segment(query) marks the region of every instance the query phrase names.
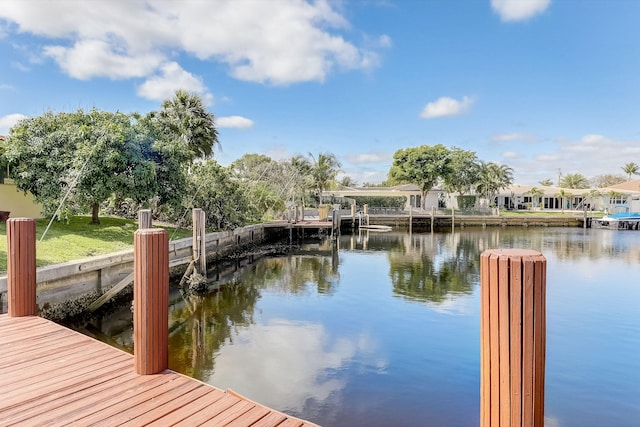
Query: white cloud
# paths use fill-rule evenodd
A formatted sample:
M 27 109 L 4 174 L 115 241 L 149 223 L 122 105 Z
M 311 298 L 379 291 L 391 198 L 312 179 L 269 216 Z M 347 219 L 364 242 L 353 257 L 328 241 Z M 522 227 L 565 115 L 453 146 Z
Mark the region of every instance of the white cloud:
M 82 40 L 75 43 L 73 47 L 69 48 L 61 46 L 49 46 L 44 48 L 44 55 L 53 58 L 68 75 L 77 79 L 86 80 L 95 77 L 107 77 L 113 79 L 125 79 L 135 77 L 143 77 L 153 72 L 163 62 L 163 56 L 156 53 L 149 52 L 133 55 L 104 40 Z
M 510 159 L 519 158 L 520 156 L 520 154 L 516 152 L 511 151 L 507 151 L 502 153 L 502 157 L 506 159 Z
M 157 100 L 162 100 L 172 98 L 176 90 L 183 89 L 201 95 L 205 104 L 210 105 L 213 101 L 213 96 L 207 90 L 201 79 L 184 70 L 180 65 L 175 62 L 170 62 L 163 65 L 160 69 L 160 73 L 149 78 L 137 88 L 137 94 L 148 99 Z
M 20 120 L 27 118 L 28 117 L 22 114 L 16 113 L 15 114 L 11 114 L 0 117 L 0 134 L 5 135 L 9 134 L 9 129 L 12 127 Z
M 0 84 L 0 90 L 4 90 L 15 91 L 15 87 L 11 86 L 13 85 L 4 84 Z
M 435 101 L 428 103 L 424 108 L 420 115 L 421 118 L 428 119 L 453 116 L 459 115 L 465 113 L 473 104 L 475 102 L 473 98 L 465 96 L 460 101 L 449 97 L 442 97 Z
M 253 127 L 254 122 L 247 118 L 240 116 L 229 116 L 227 117 L 219 117 L 215 119 L 215 123 L 218 128 L 230 128 L 247 129 Z
M 355 164 L 374 163 L 391 162 L 394 156 L 390 153 L 384 152 L 371 152 L 369 153 L 356 153 L 348 154 L 346 157 L 348 162 Z
M 503 21 L 517 21 L 526 20 L 546 10 L 552 0 L 491 0 L 491 5 L 494 11 L 500 16 Z
M 333 336 L 326 331 L 322 325 L 310 323 L 275 320 L 268 324 L 257 324 L 242 328 L 237 328 L 232 339 L 233 345 L 225 345 L 216 356 L 215 369 L 207 381 L 219 387 L 230 388 L 242 393 L 242 390 L 252 389 L 251 398 L 264 404 L 284 410 L 299 412 L 304 408 L 306 402 L 311 399 L 324 403 L 346 386 L 345 378 L 339 374 L 343 366 L 348 363 L 356 356 L 365 357 L 373 370 L 384 371 L 388 362 L 376 353 L 377 345 L 365 334 L 353 337 Z
M 165 64 L 182 52 L 203 60 L 214 60 L 226 64 L 231 75 L 239 79 L 276 85 L 283 85 L 306 81 L 322 81 L 335 69 L 351 70 L 375 67 L 381 61 L 375 49 L 390 45 L 391 39 L 385 35 L 378 37 L 378 46 L 372 49 L 359 47 L 345 39 L 342 33 L 350 29 L 347 21 L 329 0 L 280 0 L 275 8 L 272 2 L 257 0 L 231 1 L 212 1 L 186 0 L 178 2 L 155 0 L 142 1 L 40 2 L 4 0 L 0 13 L 13 29 L 56 41 L 44 48 L 43 54 L 56 61 L 63 71 L 75 78 L 84 79 L 101 76 L 117 79 L 154 75 Z

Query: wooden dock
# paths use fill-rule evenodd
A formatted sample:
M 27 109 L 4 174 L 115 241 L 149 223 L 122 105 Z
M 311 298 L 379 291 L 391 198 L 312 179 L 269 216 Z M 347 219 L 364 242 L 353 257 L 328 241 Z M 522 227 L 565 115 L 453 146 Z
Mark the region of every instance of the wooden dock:
M 51 426 L 70 425 L 138 426 L 147 425 L 170 426 L 176 425 L 193 426 L 266 426 L 295 427 L 316 425 L 287 415 L 248 400 L 230 390 L 226 392 L 199 381 L 169 370 L 154 375 L 141 375 L 134 373 L 134 356 L 37 316 L 12 317 L 0 314 L 0 426 L 45 425 Z

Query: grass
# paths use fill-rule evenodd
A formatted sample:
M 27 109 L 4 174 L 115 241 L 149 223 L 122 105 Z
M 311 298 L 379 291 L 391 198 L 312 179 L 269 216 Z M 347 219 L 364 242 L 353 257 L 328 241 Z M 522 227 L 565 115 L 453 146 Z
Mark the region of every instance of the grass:
M 137 228 L 137 221 L 108 217 L 100 217 L 101 225 L 90 225 L 91 218 L 87 216 L 72 217 L 68 223 L 54 221 L 42 242 L 40 239 L 48 224 L 49 219 L 36 220 L 36 265 L 39 267 L 118 251 L 133 248 L 133 234 Z M 5 273 L 7 269 L 7 252 L 6 223 L 0 223 L 0 273 Z M 193 235 L 190 230 L 162 227 L 168 231 L 170 239 L 177 239 Z

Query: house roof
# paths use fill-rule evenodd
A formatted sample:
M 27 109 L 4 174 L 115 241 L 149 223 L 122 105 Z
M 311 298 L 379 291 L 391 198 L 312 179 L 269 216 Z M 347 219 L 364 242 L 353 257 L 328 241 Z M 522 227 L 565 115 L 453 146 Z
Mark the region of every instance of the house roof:
M 619 191 L 621 191 L 640 192 L 640 179 L 636 180 L 633 180 L 618 184 L 607 187 L 606 186 L 606 190 Z

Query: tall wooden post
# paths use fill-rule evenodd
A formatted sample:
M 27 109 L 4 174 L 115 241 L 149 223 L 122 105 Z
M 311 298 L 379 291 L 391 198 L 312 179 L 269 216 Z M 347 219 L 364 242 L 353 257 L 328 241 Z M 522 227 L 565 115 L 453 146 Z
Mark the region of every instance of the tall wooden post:
M 546 327 L 546 259 L 537 251 L 513 249 L 496 249 L 482 252 L 481 260 L 481 427 L 544 427 L 544 398 Z
M 353 203 L 350 207 L 351 211 L 351 225 L 353 229 L 355 226 L 356 209 L 356 205 L 354 204 Z
M 143 209 L 138 211 L 138 229 L 145 229 L 152 228 L 152 211 L 149 209 Z
M 36 231 L 35 220 L 30 218 L 12 218 L 7 221 L 6 229 L 7 233 L 7 280 L 8 314 L 12 317 L 19 317 L 36 315 Z
M 433 205 L 431 208 L 431 218 L 430 225 L 432 234 L 434 230 L 435 208 Z
M 134 232 L 134 355 L 135 373 L 143 375 L 156 374 L 168 368 L 168 307 L 169 285 L 169 264 L 168 233 L 162 229 L 144 229 Z
M 207 268 L 206 249 L 205 213 L 202 209 L 196 208 L 192 210 L 193 232 L 193 255 L 194 259 L 197 259 L 197 271 L 206 278 Z

